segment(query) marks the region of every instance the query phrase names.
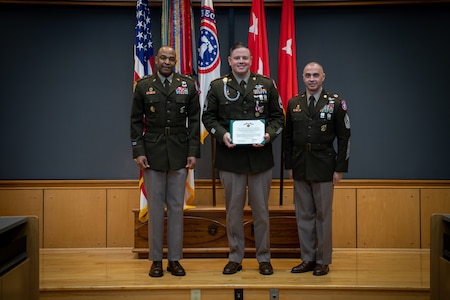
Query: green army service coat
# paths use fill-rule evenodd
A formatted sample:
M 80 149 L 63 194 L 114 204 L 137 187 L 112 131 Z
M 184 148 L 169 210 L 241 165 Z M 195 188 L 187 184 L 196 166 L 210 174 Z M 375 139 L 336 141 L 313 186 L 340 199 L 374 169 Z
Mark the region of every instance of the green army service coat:
M 146 156 L 151 169 L 164 171 L 181 169 L 186 166 L 188 156 L 200 158 L 200 108 L 198 92 L 195 81 L 191 78 L 174 72 L 171 85 L 168 92 L 165 91 L 162 83 L 157 74 L 145 77 L 136 83 L 131 112 L 131 127 L 130 132 L 133 154 L 133 158 L 144 155 Z
M 272 143 L 277 136 L 281 134 L 284 124 L 284 116 L 278 92 L 272 79 L 259 74 L 251 73 L 245 92 L 240 93 L 239 84 L 231 73 L 211 82 L 207 97 L 207 102 L 203 112 L 202 121 L 208 131 L 216 140 L 216 150 L 214 166 L 220 170 L 228 171 L 238 173 L 255 173 L 267 170 L 274 166 L 274 162 L 272 150 Z M 259 148 L 248 145 L 238 145 L 233 148 L 228 148 L 223 142 L 223 137 L 226 132 L 230 132 L 230 122 L 233 120 L 254 120 L 252 119 L 264 120 L 265 124 L 265 132 L 270 135 L 270 142 Z
M 350 145 L 350 121 L 347 112 L 347 106 L 345 101 L 336 94 L 330 94 L 323 90 L 312 114 L 309 112 L 306 93 L 304 92 L 289 100 L 286 112 L 285 141 L 285 169 L 293 169 L 293 178 L 297 180 L 318 181 L 322 182 L 333 180 L 333 172 L 347 172 L 348 168 Z

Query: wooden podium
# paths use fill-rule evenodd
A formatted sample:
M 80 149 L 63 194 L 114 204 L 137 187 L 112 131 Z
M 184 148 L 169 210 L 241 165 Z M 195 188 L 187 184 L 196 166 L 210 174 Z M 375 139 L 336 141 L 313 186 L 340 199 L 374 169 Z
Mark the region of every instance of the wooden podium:
M 0 217 L 0 300 L 7 300 L 11 299 L 18 300 L 35 300 L 39 299 L 39 248 L 38 221 L 37 217 L 32 217 L 19 216 L 15 217 Z
M 184 212 L 184 244 L 183 251 L 184 257 L 210 258 L 213 257 L 227 257 L 229 251 L 226 230 L 226 213 L 224 207 L 197 207 Z M 300 257 L 300 251 L 295 214 L 294 206 L 284 207 L 279 206 L 273 207 L 269 207 L 270 215 L 271 253 L 272 257 Z M 148 258 L 148 225 L 139 221 L 139 209 L 133 210 L 135 223 L 134 246 L 132 251 L 138 254 L 139 258 Z M 255 244 L 253 228 L 253 222 L 250 208 L 246 207 L 244 211 L 245 249 L 246 257 L 255 257 Z M 168 244 L 164 240 L 164 247 Z M 165 225 L 165 237 L 167 227 Z M 165 247 L 164 253 L 168 250 Z
M 450 223 L 450 214 L 433 214 L 431 218 L 431 236 L 430 259 L 430 278 L 431 300 L 446 300 L 450 299 Z

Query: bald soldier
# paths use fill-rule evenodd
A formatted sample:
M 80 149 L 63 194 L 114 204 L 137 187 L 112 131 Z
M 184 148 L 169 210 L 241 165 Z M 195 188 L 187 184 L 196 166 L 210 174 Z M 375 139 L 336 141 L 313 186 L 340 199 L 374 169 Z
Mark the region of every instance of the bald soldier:
M 294 179 L 294 200 L 301 251 L 302 263 L 292 268 L 291 273 L 302 273 L 312 271 L 314 275 L 319 276 L 328 274 L 332 256 L 332 216 L 333 186 L 342 179 L 343 173 L 348 171 L 350 140 L 350 123 L 345 100 L 336 94 L 330 93 L 324 90 L 322 85 L 326 75 L 321 65 L 315 62 L 310 62 L 304 67 L 303 80 L 306 91 L 289 100 L 286 112 L 285 141 L 285 167 L 288 171 L 289 177 Z

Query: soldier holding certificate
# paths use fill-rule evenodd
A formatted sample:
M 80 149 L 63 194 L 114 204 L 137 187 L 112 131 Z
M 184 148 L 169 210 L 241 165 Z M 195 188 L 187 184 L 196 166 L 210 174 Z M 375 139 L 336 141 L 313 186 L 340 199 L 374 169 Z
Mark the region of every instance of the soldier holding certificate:
M 242 261 L 244 257 L 244 232 L 243 217 L 246 198 L 246 191 L 248 187 L 248 203 L 252 210 L 256 249 L 256 257 L 259 263 L 259 272 L 264 275 L 273 275 L 273 269 L 271 264 L 268 201 L 272 177 L 272 169 L 274 165 L 272 149 L 272 141 L 281 134 L 284 123 L 284 116 L 278 92 L 272 79 L 250 71 L 252 57 L 249 49 L 241 43 L 237 43 L 230 50 L 228 62 L 233 72 L 213 81 L 207 95 L 207 103 L 204 109 L 202 120 L 207 130 L 216 140 L 216 154 L 214 165 L 219 171 L 220 179 L 225 192 L 226 208 L 226 221 L 228 241 L 230 250 L 228 263 L 223 270 L 223 274 L 234 274 L 242 269 Z M 246 119 L 248 122 L 234 122 Z M 231 132 L 232 123 L 235 133 Z M 264 124 L 260 133 L 261 122 Z M 251 137 L 247 137 L 250 129 Z

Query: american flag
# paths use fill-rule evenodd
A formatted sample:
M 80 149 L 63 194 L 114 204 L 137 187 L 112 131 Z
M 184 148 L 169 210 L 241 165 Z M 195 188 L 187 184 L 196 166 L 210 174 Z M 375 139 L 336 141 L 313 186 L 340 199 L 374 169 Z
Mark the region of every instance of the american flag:
M 136 9 L 135 41 L 134 52 L 134 81 L 139 79 L 146 75 L 153 74 L 154 58 L 153 44 L 152 40 L 151 27 L 151 20 L 149 10 L 148 0 L 137 0 Z
M 134 83 L 141 78 L 147 75 L 153 74 L 154 59 L 154 55 L 151 30 L 151 20 L 149 10 L 148 0 L 137 0 L 136 9 L 135 39 L 134 52 Z M 148 219 L 147 195 L 144 184 L 142 170 L 140 170 L 139 178 L 140 200 L 140 205 L 139 220 L 145 223 Z M 143 122 L 145 122 L 145 116 L 143 116 Z

